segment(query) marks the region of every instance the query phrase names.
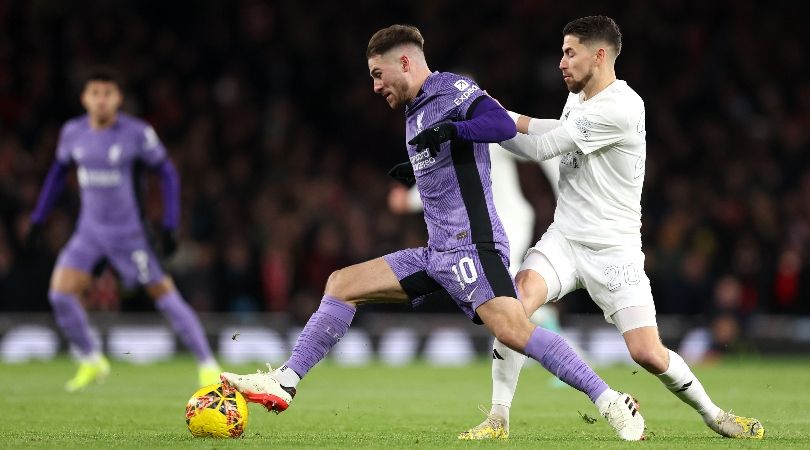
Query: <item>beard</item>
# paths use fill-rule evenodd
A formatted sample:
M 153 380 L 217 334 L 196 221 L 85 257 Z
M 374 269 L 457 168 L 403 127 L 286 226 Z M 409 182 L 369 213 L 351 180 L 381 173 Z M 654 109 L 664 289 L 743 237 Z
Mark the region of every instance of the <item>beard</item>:
M 409 100 L 406 100 L 408 88 L 407 83 L 403 80 L 397 80 L 392 83 L 391 94 L 392 100 L 388 105 L 393 109 L 397 109 L 405 104 Z
M 573 80 L 567 83 L 566 82 L 569 92 L 576 94 L 579 94 L 590 81 L 593 77 L 593 73 L 592 68 L 581 80 L 577 81 L 572 79 Z

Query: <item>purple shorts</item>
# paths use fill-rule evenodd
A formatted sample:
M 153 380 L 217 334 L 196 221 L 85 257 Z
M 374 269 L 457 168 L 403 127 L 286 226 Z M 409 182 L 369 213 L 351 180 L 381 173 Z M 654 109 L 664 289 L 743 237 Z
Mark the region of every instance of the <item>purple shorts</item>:
M 164 276 L 161 266 L 143 233 L 128 233 L 123 235 L 107 236 L 77 230 L 60 253 L 56 263 L 56 267 L 68 267 L 91 273 L 94 267 L 105 258 L 115 268 L 125 286 L 129 288 L 135 285 L 150 285 L 161 280 Z
M 405 292 L 410 296 L 412 306 L 417 306 L 427 300 L 438 298 L 451 298 L 466 315 L 476 323 L 482 323 L 475 311 L 479 306 L 493 298 L 503 296 L 517 298 L 514 282 L 508 270 L 509 260 L 507 247 L 490 244 L 465 245 L 444 252 L 428 247 L 406 249 L 383 256 L 393 270 Z

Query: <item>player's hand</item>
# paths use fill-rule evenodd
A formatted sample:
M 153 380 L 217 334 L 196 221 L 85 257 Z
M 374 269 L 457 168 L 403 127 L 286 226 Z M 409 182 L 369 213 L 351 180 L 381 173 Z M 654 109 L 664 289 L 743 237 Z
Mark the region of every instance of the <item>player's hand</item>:
M 424 130 L 407 143 L 416 146 L 418 151 L 427 148 L 432 156 L 436 157 L 441 148 L 442 143 L 453 139 L 457 137 L 457 128 L 452 122 L 445 122 Z
M 388 171 L 388 175 L 390 176 L 404 185 L 409 188 L 413 186 L 416 182 L 413 167 L 410 162 L 411 161 L 407 161 L 396 165 Z
M 168 258 L 172 256 L 176 251 L 178 247 L 176 232 L 172 229 L 164 228 L 161 233 L 161 250 L 163 258 Z

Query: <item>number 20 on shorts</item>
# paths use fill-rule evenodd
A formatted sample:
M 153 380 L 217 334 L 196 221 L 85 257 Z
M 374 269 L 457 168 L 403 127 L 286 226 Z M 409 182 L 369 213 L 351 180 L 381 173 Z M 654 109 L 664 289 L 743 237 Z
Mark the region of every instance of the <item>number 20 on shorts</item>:
M 637 269 L 635 263 L 626 263 L 620 267 L 615 265 L 609 265 L 605 268 L 604 273 L 606 277 L 606 286 L 610 291 L 614 291 L 620 288 L 625 284 L 630 285 L 637 285 L 640 281 L 640 277 Z

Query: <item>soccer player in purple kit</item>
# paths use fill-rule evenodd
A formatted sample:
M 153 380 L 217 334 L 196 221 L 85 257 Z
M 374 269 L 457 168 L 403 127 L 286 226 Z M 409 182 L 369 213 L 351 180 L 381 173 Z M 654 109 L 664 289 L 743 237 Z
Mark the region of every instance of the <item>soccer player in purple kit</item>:
M 75 376 L 65 384 L 68 391 L 77 391 L 96 381 L 102 381 L 110 373 L 110 365 L 92 337 L 86 314 L 79 300 L 90 284 L 92 268 L 105 258 L 112 264 L 126 286 L 142 285 L 154 300 L 156 308 L 166 316 L 175 332 L 196 356 L 199 366 L 198 381 L 200 385 L 216 383 L 220 371 L 197 315 L 181 297 L 171 278 L 163 273 L 159 262 L 147 240 L 138 201 L 138 166 L 143 165 L 160 174 L 163 201 L 162 238 L 164 252 L 169 253 L 175 248 L 174 233 L 179 223 L 179 177 L 162 144 L 151 126 L 138 119 L 118 111 L 123 99 L 120 83 L 115 72 L 106 68 L 97 68 L 86 79 L 80 101 L 88 113 L 65 122 L 60 133 L 56 158 L 49 171 L 32 217 L 28 240 L 33 241 L 44 225 L 45 220 L 62 190 L 71 165 L 75 164 L 80 188 L 81 208 L 77 226 L 70 240 L 59 256 L 51 278 L 49 297 L 58 327 L 80 355 L 80 366 Z
M 345 334 L 359 305 L 376 302 L 408 302 L 414 305 L 442 298 L 451 298 L 470 319 L 485 326 L 504 344 L 531 357 L 568 384 L 587 394 L 623 440 L 643 439 L 644 422 L 632 397 L 613 390 L 583 361 L 559 335 L 531 324 L 517 297 L 514 284 L 508 270 L 509 254 L 508 242 L 492 200 L 488 143 L 506 140 L 516 135 L 516 127 L 505 110 L 468 78 L 449 73 L 431 72 L 425 60 L 421 33 L 413 26 L 394 25 L 377 31 L 370 39 L 366 54 L 375 93 L 382 95 L 393 110 L 405 106 L 407 151 L 423 203 L 429 238 L 428 247 L 406 249 L 336 271 L 329 277 L 320 307 L 311 317 L 297 340 L 291 356 L 281 368 L 271 372 L 245 375 L 222 373 L 221 379 L 243 393 L 249 401 L 263 403 L 270 411 L 285 411 L 295 395 L 298 382 Z

